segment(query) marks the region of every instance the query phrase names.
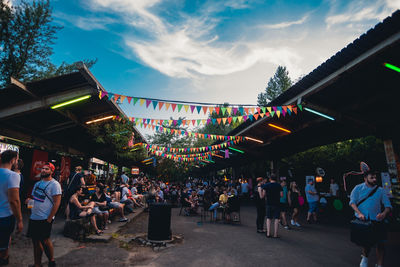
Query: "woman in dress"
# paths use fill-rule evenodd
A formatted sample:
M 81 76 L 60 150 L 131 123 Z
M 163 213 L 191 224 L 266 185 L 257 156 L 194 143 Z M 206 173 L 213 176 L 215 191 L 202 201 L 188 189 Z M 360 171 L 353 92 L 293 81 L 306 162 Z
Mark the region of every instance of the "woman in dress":
M 292 218 L 291 223 L 294 226 L 301 226 L 298 222 L 298 217 L 300 205 L 299 200 L 299 196 L 300 198 L 301 194 L 299 190 L 295 181 L 292 181 L 290 184 L 289 192 L 288 193 L 288 197 L 289 205 L 293 210 Z

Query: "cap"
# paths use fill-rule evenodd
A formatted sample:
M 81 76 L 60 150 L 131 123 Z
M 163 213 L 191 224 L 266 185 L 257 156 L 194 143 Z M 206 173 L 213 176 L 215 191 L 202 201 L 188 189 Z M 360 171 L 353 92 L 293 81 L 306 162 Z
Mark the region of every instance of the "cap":
M 42 166 L 48 166 L 51 170 L 53 173 L 55 171 L 55 167 L 52 163 L 48 162 L 47 162 Z

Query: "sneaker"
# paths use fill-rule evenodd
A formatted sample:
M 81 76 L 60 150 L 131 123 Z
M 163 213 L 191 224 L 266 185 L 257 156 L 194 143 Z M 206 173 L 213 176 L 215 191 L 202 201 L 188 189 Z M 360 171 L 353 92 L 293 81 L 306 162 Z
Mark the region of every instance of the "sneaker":
M 128 220 L 129 219 L 125 217 L 123 218 L 122 218 L 118 221 L 121 222 L 127 222 Z
M 361 259 L 362 258 L 360 263 L 360 267 L 368 267 L 368 258 L 363 255 L 361 255 Z
M 289 226 L 287 225 L 283 227 L 285 228 L 283 229 L 290 230 Z
M 291 223 L 291 225 L 295 226 L 296 224 L 292 218 Z
M 56 267 L 56 263 L 53 259 L 53 261 L 49 261 L 48 263 L 48 267 Z
M 296 222 L 295 225 L 295 226 L 300 227 L 302 226 L 300 224 Z

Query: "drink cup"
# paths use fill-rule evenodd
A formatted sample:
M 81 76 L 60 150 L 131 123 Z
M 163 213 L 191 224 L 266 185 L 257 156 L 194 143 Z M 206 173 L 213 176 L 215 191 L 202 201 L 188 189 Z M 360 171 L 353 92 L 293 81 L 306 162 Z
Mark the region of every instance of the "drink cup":
M 27 207 L 28 209 L 32 209 L 34 205 L 34 199 L 33 201 L 32 199 L 28 201 Z

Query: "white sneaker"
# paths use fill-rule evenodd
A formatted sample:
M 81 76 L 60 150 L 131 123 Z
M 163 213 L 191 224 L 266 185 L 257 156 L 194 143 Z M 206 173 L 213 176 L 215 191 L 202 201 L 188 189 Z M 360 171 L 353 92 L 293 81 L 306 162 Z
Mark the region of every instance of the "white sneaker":
M 300 224 L 296 222 L 295 225 L 295 226 L 300 227 L 302 226 Z
M 360 267 L 368 267 L 368 258 L 363 255 L 361 255 L 362 258 L 360 263 Z
M 294 225 L 292 226 L 296 225 L 293 219 L 291 221 L 291 225 Z

